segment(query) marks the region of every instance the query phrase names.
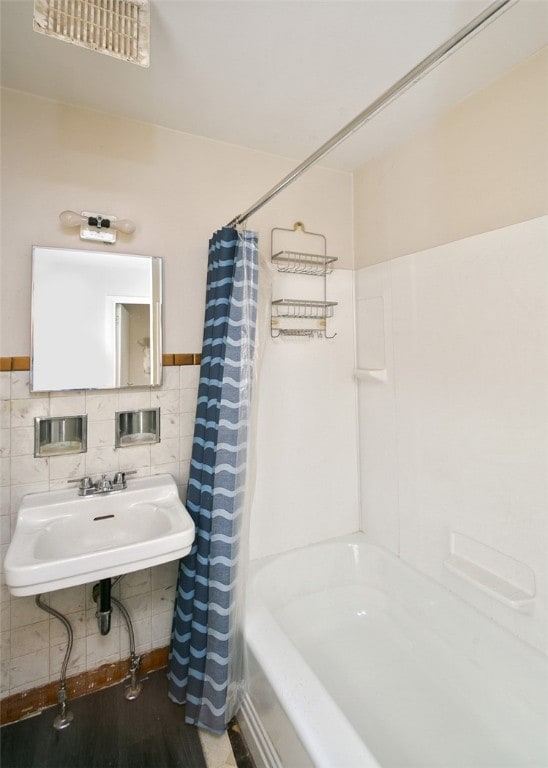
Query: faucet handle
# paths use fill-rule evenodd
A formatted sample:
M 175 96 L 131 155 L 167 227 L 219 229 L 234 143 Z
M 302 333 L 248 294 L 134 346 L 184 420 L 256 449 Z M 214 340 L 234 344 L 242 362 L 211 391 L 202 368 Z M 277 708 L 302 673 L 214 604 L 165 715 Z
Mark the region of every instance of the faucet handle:
M 126 476 L 132 474 L 136 474 L 138 470 L 129 470 L 125 471 L 119 471 L 115 473 L 112 483 L 112 488 L 118 488 L 123 489 L 127 487 Z
M 80 495 L 86 495 L 95 491 L 94 485 L 90 476 L 84 476 L 84 477 L 72 479 L 67 480 L 67 483 L 78 483 L 78 490 Z

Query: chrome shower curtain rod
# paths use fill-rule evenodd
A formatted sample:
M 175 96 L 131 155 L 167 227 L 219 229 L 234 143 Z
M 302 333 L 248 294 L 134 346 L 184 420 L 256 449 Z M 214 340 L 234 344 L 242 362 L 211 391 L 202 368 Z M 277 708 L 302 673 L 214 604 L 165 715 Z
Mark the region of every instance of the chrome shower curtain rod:
M 386 91 L 292 171 L 270 190 L 245 211 L 231 220 L 227 226 L 234 227 L 244 222 L 322 158 L 364 125 L 374 116 L 418 81 L 465 42 L 518 0 L 496 0 L 469 23 L 436 49 Z

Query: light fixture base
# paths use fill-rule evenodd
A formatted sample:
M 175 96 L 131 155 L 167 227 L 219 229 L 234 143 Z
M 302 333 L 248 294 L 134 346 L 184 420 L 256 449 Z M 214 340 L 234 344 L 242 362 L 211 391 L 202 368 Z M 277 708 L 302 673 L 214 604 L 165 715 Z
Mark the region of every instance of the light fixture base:
M 100 214 L 93 212 L 83 211 L 81 215 L 88 220 L 80 226 L 80 239 L 89 240 L 114 244 L 117 238 L 117 232 L 114 226 L 118 218 L 108 214 Z M 108 220 L 110 223 L 108 227 L 100 227 L 101 220 Z M 98 220 L 99 226 L 93 226 L 89 224 L 89 219 Z

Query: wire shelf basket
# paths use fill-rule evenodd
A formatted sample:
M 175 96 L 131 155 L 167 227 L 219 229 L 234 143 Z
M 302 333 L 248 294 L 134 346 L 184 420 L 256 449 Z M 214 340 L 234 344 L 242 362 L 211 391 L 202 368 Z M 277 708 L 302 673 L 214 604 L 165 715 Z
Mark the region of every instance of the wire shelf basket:
M 306 329 L 286 328 L 282 328 L 278 330 L 280 336 L 295 337 L 303 337 L 312 338 L 316 336 L 321 337 L 325 331 L 322 329 Z
M 290 299 L 280 299 L 272 301 L 272 310 L 273 317 L 295 318 L 316 319 L 325 319 L 333 316 L 334 308 L 338 302 Z
M 337 261 L 337 257 L 330 257 L 325 255 L 284 250 L 272 255 L 271 260 L 277 266 L 278 271 L 283 272 L 295 273 L 320 276 L 324 276 L 332 273 L 333 269 L 333 263 Z

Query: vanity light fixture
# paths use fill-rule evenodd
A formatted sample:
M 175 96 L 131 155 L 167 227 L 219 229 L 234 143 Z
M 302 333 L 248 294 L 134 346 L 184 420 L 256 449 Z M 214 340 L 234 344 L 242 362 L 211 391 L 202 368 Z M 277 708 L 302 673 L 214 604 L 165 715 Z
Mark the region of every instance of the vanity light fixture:
M 107 214 L 102 214 L 84 211 L 79 214 L 70 210 L 65 210 L 60 214 L 59 218 L 62 224 L 67 227 L 71 227 L 80 226 L 80 239 L 99 241 L 114 244 L 116 240 L 118 230 L 126 234 L 132 234 L 135 230 L 136 226 L 134 222 L 128 219 L 117 219 L 117 217 Z

